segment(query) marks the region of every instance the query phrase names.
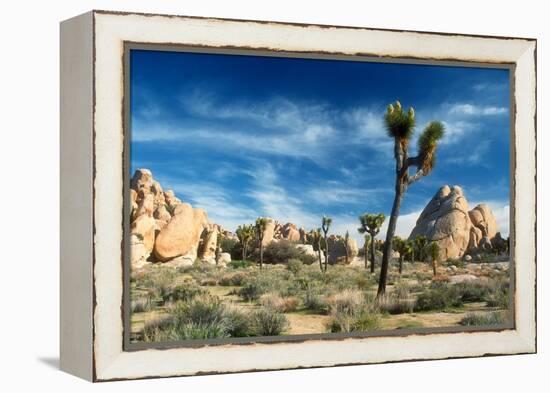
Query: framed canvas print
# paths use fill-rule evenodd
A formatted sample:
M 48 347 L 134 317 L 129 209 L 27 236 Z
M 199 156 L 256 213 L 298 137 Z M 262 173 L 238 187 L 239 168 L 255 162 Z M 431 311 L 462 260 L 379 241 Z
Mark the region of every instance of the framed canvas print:
M 94 11 L 61 23 L 61 369 L 92 381 L 192 375 L 528 353 L 536 352 L 536 43 L 535 39 L 451 34 Z

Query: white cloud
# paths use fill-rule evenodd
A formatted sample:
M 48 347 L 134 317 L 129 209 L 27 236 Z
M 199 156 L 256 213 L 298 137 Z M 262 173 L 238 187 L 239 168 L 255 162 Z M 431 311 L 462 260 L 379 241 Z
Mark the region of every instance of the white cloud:
M 486 160 L 488 159 L 487 155 L 490 145 L 490 141 L 483 140 L 485 141 L 481 141 L 471 149 L 469 149 L 468 154 L 460 155 L 450 157 L 445 161 L 448 163 L 452 163 L 471 166 L 476 165 L 487 166 Z
M 508 113 L 508 109 L 504 107 L 486 106 L 479 106 L 470 104 L 460 103 L 452 104 L 449 109 L 449 113 L 454 114 L 459 114 L 477 116 L 487 116 L 502 115 Z

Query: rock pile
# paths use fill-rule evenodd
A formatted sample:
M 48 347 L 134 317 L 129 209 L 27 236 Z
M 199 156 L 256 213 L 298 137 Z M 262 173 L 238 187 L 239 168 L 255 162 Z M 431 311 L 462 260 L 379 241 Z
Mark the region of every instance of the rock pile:
M 450 187 L 446 185 L 440 188 L 421 213 L 409 237 L 413 239 L 420 235 L 426 236 L 429 241 L 435 241 L 440 247 L 440 258 L 445 259 L 462 257 L 468 254 L 474 254 L 492 249 L 492 244 L 502 240 L 499 233 L 494 215 L 489 207 L 485 204 L 477 205 L 474 209 L 469 210 L 468 203 L 460 187 L 456 186 Z
M 190 204 L 181 202 L 171 190 L 164 191 L 148 169 L 137 169 L 130 182 L 130 201 L 131 205 L 130 224 L 131 239 L 130 244 L 131 266 L 138 268 L 144 265 L 147 261 L 166 262 L 170 261 L 176 264 L 191 264 L 198 258 L 210 263 L 215 263 L 215 255 L 218 236 L 229 236 L 230 234 L 218 225 L 210 223 L 206 212 L 201 209 L 193 208 Z M 227 262 L 227 254 L 222 258 Z

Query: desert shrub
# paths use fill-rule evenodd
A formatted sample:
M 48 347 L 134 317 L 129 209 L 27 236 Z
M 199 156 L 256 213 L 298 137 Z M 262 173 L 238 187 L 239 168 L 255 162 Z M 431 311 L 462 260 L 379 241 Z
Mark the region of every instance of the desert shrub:
M 283 297 L 276 293 L 266 293 L 260 297 L 260 303 L 262 306 L 282 313 L 294 311 L 298 308 L 299 302 L 298 298 L 294 297 Z
M 282 263 L 286 264 L 289 260 L 294 259 L 298 259 L 302 260 L 305 254 L 304 254 L 299 250 L 295 247 L 295 244 L 287 240 L 279 240 L 281 241 L 271 243 L 263 250 L 264 263 L 273 264 L 278 263 Z
M 262 307 L 252 312 L 251 317 L 252 324 L 255 334 L 261 336 L 275 336 L 280 334 L 289 327 L 289 322 L 283 314 L 268 308 Z
M 152 299 L 148 296 L 144 297 L 137 297 L 136 299 L 132 299 L 131 302 L 131 312 L 133 313 L 146 312 L 151 310 L 154 306 Z
M 186 284 L 179 284 L 169 287 L 164 294 L 162 298 L 164 303 L 170 302 L 185 301 L 189 301 L 194 299 L 195 297 L 207 294 L 207 291 L 196 284 L 192 283 Z
M 397 298 L 400 299 L 406 299 L 410 297 L 411 290 L 407 282 L 405 281 L 398 281 L 395 285 L 394 293 Z
M 322 314 L 328 313 L 329 306 L 325 298 L 322 294 L 319 288 L 315 287 L 310 287 L 305 290 L 303 297 L 303 304 L 306 309 Z
M 456 286 L 448 284 L 439 284 L 423 292 L 418 295 L 414 309 L 416 311 L 442 310 L 453 307 L 459 307 L 463 305 L 461 293 Z
M 507 309 L 509 306 L 510 301 L 509 292 L 509 279 L 500 279 L 491 282 L 491 289 L 486 295 L 484 299 L 488 307 L 497 307 Z
M 262 280 L 255 278 L 253 279 L 246 280 L 242 287 L 237 292 L 238 296 L 240 296 L 243 300 L 248 301 L 254 301 L 259 299 L 261 295 L 269 291 L 270 287 L 268 282 L 267 284 L 264 280 Z
M 334 289 L 338 291 L 346 290 L 352 288 L 357 285 L 357 281 L 358 277 L 365 277 L 363 272 L 358 273 L 355 269 L 345 266 L 340 266 L 336 265 L 331 267 L 326 273 L 323 279 L 325 283 Z
M 470 313 L 466 314 L 466 316 L 461 319 L 460 324 L 464 326 L 483 326 L 500 325 L 505 323 L 505 320 L 501 312 L 491 312 L 489 313 Z
M 219 284 L 222 286 L 241 286 L 248 275 L 246 272 L 242 271 L 239 271 L 235 272 L 229 272 L 223 275 L 220 279 Z
M 338 332 L 344 332 L 365 331 L 378 328 L 380 324 L 380 318 L 372 302 L 368 302 L 362 292 L 354 290 L 345 290 L 340 293 L 331 296 L 327 299 L 329 308 L 329 312 L 331 317 L 327 325 L 328 330 L 333 333 Z
M 219 281 L 216 277 L 206 277 L 201 280 L 200 283 L 201 286 L 214 286 L 218 285 Z
M 308 265 L 309 266 L 314 264 L 318 264 L 318 257 L 313 255 L 302 253 L 301 252 L 298 259 L 301 260 L 304 265 Z
M 293 273 L 293 274 L 297 274 L 302 270 L 304 263 L 299 259 L 291 258 L 293 259 L 289 259 L 287 263 L 287 269 Z
M 460 292 L 462 301 L 467 302 L 473 302 L 484 301 L 485 297 L 489 293 L 490 289 L 487 283 L 483 282 L 471 281 L 473 282 L 466 282 L 455 284 L 456 290 Z
M 326 326 L 331 333 L 346 333 L 358 331 L 365 331 L 377 329 L 380 323 L 378 314 L 361 313 L 360 315 L 354 316 L 339 313 L 332 316 Z
M 255 265 L 255 262 L 247 260 L 233 260 L 227 265 L 231 268 L 236 269 L 243 268 L 247 268 Z
M 227 331 L 231 337 L 245 337 L 249 336 L 254 335 L 254 333 L 251 319 L 248 313 L 247 313 L 242 310 L 235 307 L 226 307 L 224 314 L 224 318 L 226 322 Z
M 142 332 L 143 340 L 146 342 L 157 342 L 168 341 L 172 339 L 173 319 L 169 316 L 162 316 L 164 317 L 159 317 L 146 321 Z
M 413 299 L 399 297 L 394 294 L 389 294 L 391 295 L 386 295 L 377 300 L 380 311 L 389 313 L 393 315 L 396 314 L 412 313 L 414 309 L 416 301 Z

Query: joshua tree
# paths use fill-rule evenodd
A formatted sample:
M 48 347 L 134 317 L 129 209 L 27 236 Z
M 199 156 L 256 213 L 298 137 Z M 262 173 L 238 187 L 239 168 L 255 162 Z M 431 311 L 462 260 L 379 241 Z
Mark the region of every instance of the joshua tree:
M 399 260 L 399 274 L 401 274 L 402 273 L 403 263 L 405 255 L 410 254 L 412 250 L 412 244 L 408 241 L 397 236 L 396 235 L 393 239 L 393 249 L 398 252 L 399 252 L 400 255 Z
M 332 218 L 323 215 L 322 220 L 322 228 L 321 226 L 324 236 L 324 260 L 325 258 L 324 265 L 324 272 L 326 272 L 328 267 L 328 251 L 329 253 L 328 244 L 328 239 L 327 235 L 330 228 L 332 222 Z
M 247 253 L 249 244 L 253 240 L 255 233 L 253 225 L 241 225 L 236 229 L 236 234 L 241 244 L 242 252 L 242 261 L 246 260 Z
M 323 266 L 321 253 L 322 251 L 322 237 L 321 230 L 322 229 L 318 228 L 311 231 L 310 236 L 315 250 L 315 247 L 318 253 L 318 256 L 319 264 L 321 272 L 323 272 Z
M 263 241 L 268 222 L 269 221 L 265 218 L 260 218 L 256 219 L 255 228 L 256 236 L 259 244 L 260 256 L 260 269 L 264 268 L 263 267 Z
M 348 265 L 349 261 L 349 248 L 348 244 L 349 240 L 349 231 L 346 231 L 345 235 L 342 239 L 342 243 L 345 251 L 345 264 Z
M 409 186 L 423 177 L 429 175 L 435 164 L 435 154 L 438 141 L 444 136 L 444 127 L 441 122 L 433 121 L 428 124 L 418 139 L 418 155 L 410 157 L 408 153 L 409 143 L 414 132 L 415 120 L 414 108 L 404 111 L 398 100 L 394 105 L 390 104 L 387 109 L 384 119 L 388 136 L 394 139 L 394 156 L 396 164 L 395 171 L 395 194 L 384 247 L 377 297 L 385 295 L 389 259 L 392 247 L 391 243 L 394 236 L 402 198 Z M 412 166 L 416 168 L 415 174 L 409 175 L 409 170 Z
M 375 270 L 375 253 L 376 255 L 375 246 L 375 237 L 379 232 L 382 225 L 385 219 L 385 215 L 381 213 L 377 214 L 370 214 L 366 213 L 358 217 L 361 224 L 361 228 L 358 228 L 358 232 L 362 234 L 368 233 L 371 238 L 370 244 L 371 252 L 371 261 L 370 270 L 373 274 Z
M 418 256 L 419 260 L 423 262 L 425 259 L 425 252 L 428 242 L 427 238 L 423 235 L 418 235 L 418 236 L 414 238 L 413 243 L 414 241 L 414 246 L 418 252 Z
M 364 237 L 364 244 L 363 248 L 364 254 L 364 259 L 365 269 L 369 268 L 368 267 L 368 249 L 371 239 L 370 235 L 369 234 L 365 234 Z
M 435 242 L 430 242 L 426 247 L 426 249 L 432 262 L 433 274 L 435 277 L 437 274 L 437 267 L 439 256 L 439 247 L 437 243 Z

